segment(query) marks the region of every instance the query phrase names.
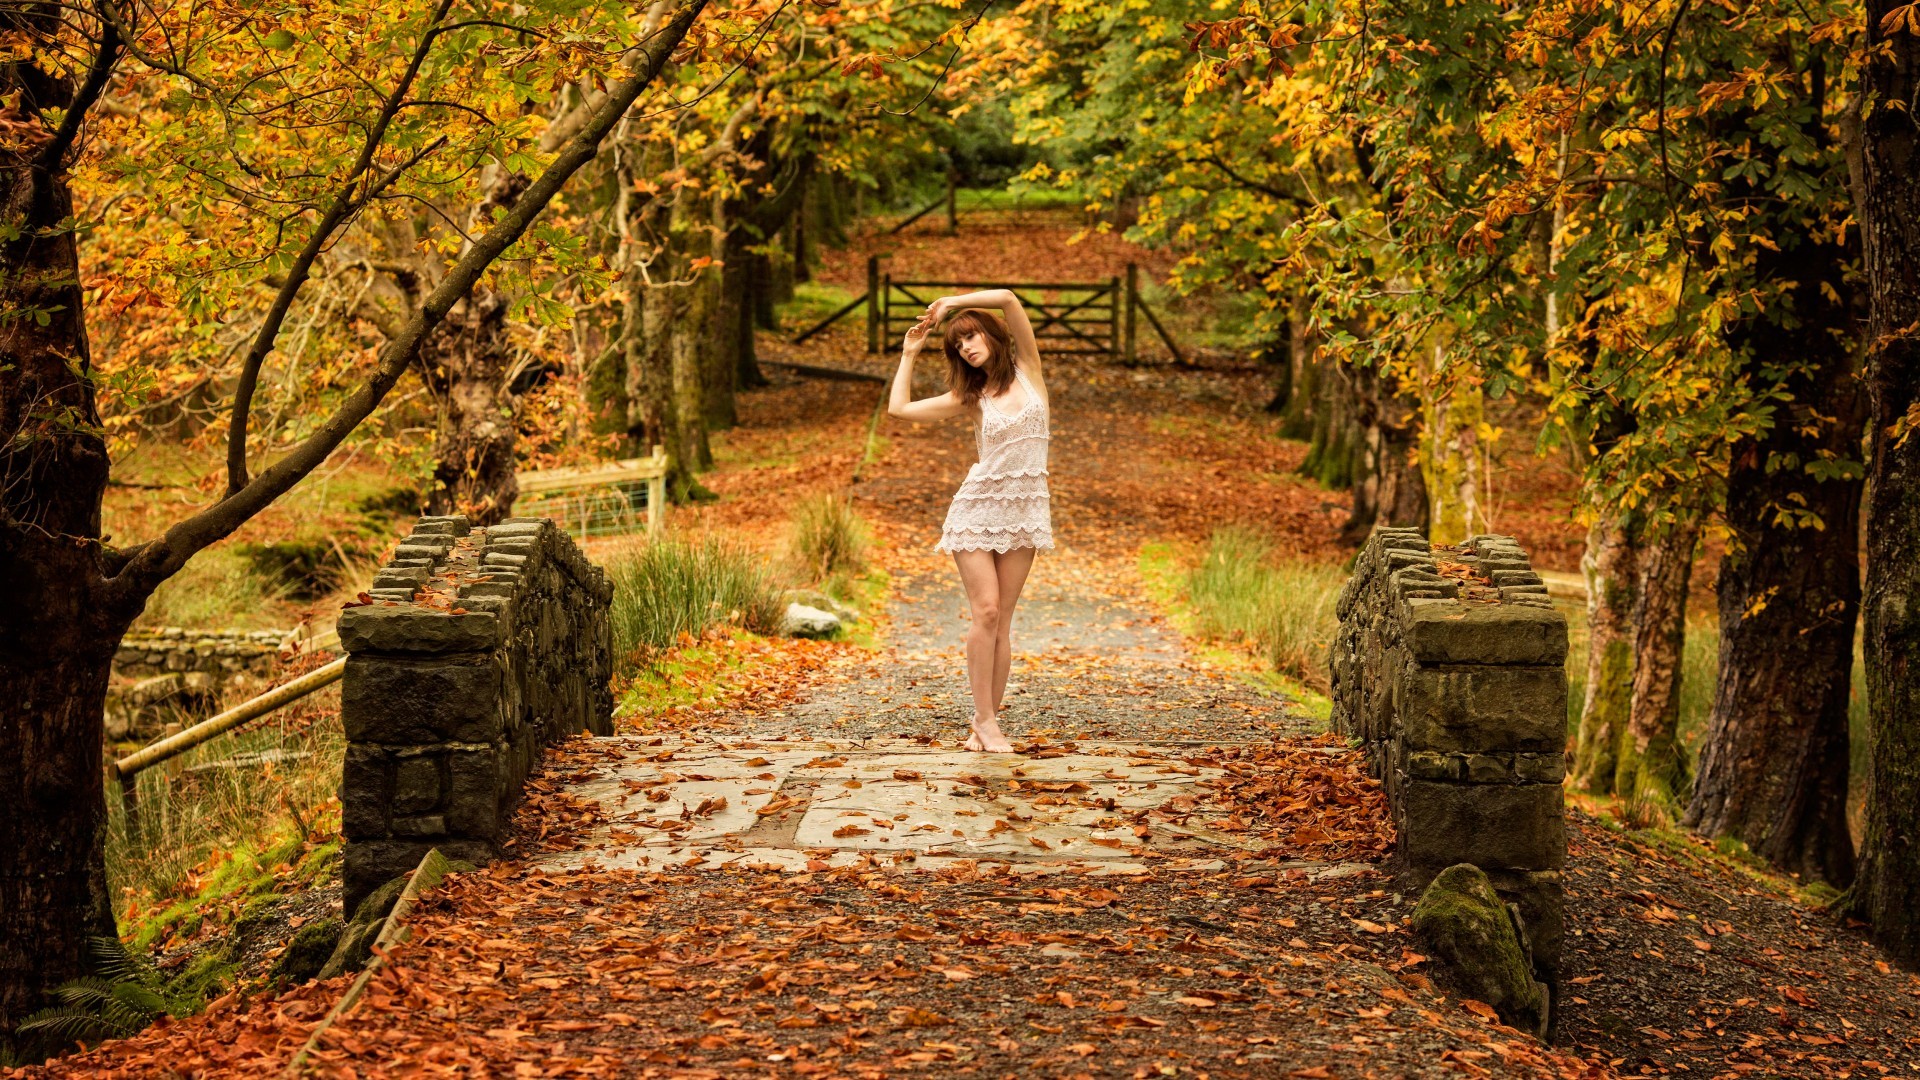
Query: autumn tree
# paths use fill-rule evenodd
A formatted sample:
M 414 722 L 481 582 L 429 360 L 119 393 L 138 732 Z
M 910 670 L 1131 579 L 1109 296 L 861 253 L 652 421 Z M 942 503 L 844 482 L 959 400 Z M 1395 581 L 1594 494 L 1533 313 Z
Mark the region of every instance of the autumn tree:
M 1920 132 L 1911 105 L 1920 95 L 1920 8 L 1890 0 L 1869 0 L 1858 139 L 1859 206 L 1870 310 L 1864 379 L 1869 406 L 1869 496 L 1866 509 L 1867 571 L 1863 602 L 1870 742 L 1866 827 L 1848 907 L 1867 923 L 1888 950 L 1911 962 L 1920 956 L 1920 776 L 1920 603 L 1920 438 L 1912 437 L 1920 424 Z
M 449 314 L 522 239 L 690 35 L 705 0 L 655 5 L 652 18 L 539 3 L 455 13 L 453 0 L 397 12 L 364 5 L 313 4 L 274 12 L 249 3 L 179 9 L 105 0 L 89 9 L 51 3 L 15 3 L 0 13 L 11 46 L 0 70 L 8 104 L 0 164 L 6 227 L 0 233 L 0 581 L 13 601 L 0 618 L 0 799 L 10 808 L 0 829 L 0 1032 L 40 1005 L 44 989 L 86 972 L 88 938 L 114 932 L 103 867 L 102 711 L 108 672 L 118 641 L 158 584 L 273 502 L 328 458 L 393 388 Z M 101 501 L 109 470 L 76 246 L 88 223 L 75 217 L 69 177 L 123 111 L 106 107 L 118 81 L 166 84 L 167 105 L 139 154 L 117 155 L 106 138 L 107 168 L 141 173 L 149 191 L 172 191 L 183 228 L 133 273 L 165 270 L 195 279 L 201 294 L 257 289 L 269 296 L 232 385 L 226 477 L 219 500 L 145 541 L 125 545 L 101 534 Z M 507 159 L 524 163 L 528 181 L 444 254 L 437 283 L 401 313 L 373 368 L 289 452 L 256 472 L 249 439 L 257 379 L 318 265 L 349 227 Z M 600 72 L 608 84 L 572 133 L 546 154 L 533 150 L 512 81 L 494 74 L 509 53 L 518 77 L 538 84 Z M 685 60 L 723 54 L 737 38 L 728 22 L 700 34 Z
M 1678 1 L 1626 10 L 1572 0 L 1514 11 L 1493 3 L 1322 3 L 1284 11 L 1223 1 L 1185 25 L 1186 55 L 1168 47 L 1176 11 L 1158 6 L 1048 18 L 1044 40 L 1069 42 L 1032 69 L 1046 73 L 1028 106 L 1034 132 L 1087 138 L 1096 201 L 1133 196 L 1144 205 L 1136 235 L 1182 246 L 1180 272 L 1258 290 L 1274 320 L 1313 326 L 1319 355 L 1383 384 L 1412 408 L 1397 457 L 1418 461 L 1436 541 L 1475 530 L 1478 457 L 1490 402 L 1525 394 L 1547 409 L 1544 448 L 1564 451 L 1584 474 L 1592 641 L 1577 773 L 1588 787 L 1689 811 L 1702 830 L 1739 837 L 1783 866 L 1844 882 L 1850 860 L 1843 817 L 1854 510 L 1859 490 L 1852 366 L 1859 316 L 1845 301 L 1855 267 L 1840 130 L 1847 118 L 1854 9 L 1842 4 L 1700 8 Z M 1678 738 L 1680 664 L 1692 571 L 1703 533 L 1723 523 L 1732 538 L 1720 582 L 1726 637 L 1698 798 Z M 1346 457 L 1315 431 L 1309 462 L 1326 480 L 1351 478 L 1327 464 Z M 1173 71 L 1185 97 L 1164 93 Z

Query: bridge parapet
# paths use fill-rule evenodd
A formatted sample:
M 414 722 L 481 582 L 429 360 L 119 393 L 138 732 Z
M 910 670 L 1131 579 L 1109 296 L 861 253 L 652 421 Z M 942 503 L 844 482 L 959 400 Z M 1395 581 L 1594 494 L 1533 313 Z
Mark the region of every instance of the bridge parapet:
M 347 912 L 391 877 L 409 872 L 433 846 L 451 858 L 481 864 L 500 855 L 512 811 L 544 745 L 579 732 L 612 734 L 610 580 L 602 569 L 589 562 L 565 531 L 545 519 L 511 519 L 489 528 L 471 528 L 464 517 L 423 517 L 374 579 L 369 603 L 345 609 L 337 626 L 348 657 L 342 691 L 342 721 L 348 743 L 340 793 L 343 811 L 343 898 Z
M 1396 858 L 1403 887 L 1419 892 L 1446 866 L 1470 862 L 1486 872 L 1501 895 L 1518 909 L 1536 969 L 1550 986 L 1557 985 L 1564 907 L 1560 873 L 1567 857 L 1563 789 L 1567 715 L 1567 628 L 1525 553 L 1511 537 L 1479 535 L 1456 547 L 1435 547 L 1415 529 L 1380 528 L 1369 538 L 1338 601 L 1339 630 L 1330 653 L 1334 725 L 1365 743 L 1371 768 L 1387 789 L 1398 836 Z

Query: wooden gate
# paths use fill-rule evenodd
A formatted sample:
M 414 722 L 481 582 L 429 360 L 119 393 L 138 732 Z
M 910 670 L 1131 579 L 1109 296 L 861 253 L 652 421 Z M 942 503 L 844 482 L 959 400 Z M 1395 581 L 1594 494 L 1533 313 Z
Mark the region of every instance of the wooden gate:
M 867 259 L 867 291 L 790 340 L 800 345 L 863 306 L 866 310 L 868 353 L 878 353 L 899 340 L 937 296 L 999 287 L 1014 292 L 1026 309 L 1042 353 L 1096 355 L 1132 363 L 1136 358 L 1136 317 L 1143 314 L 1177 363 L 1187 362 L 1183 352 L 1140 293 L 1138 267 L 1128 263 L 1125 279 L 1116 276 L 1105 282 L 971 282 L 896 280 L 881 270 L 883 256 L 873 255 Z
M 1043 354 L 1077 354 L 1113 357 L 1121 353 L 1122 281 L 1117 276 L 1104 283 L 901 281 L 882 274 L 879 290 L 878 330 L 882 341 L 897 341 L 924 314 L 928 305 L 939 296 L 960 292 L 997 288 L 1012 291 L 1024 306 L 1034 330 L 1037 345 Z M 929 337 L 929 346 L 938 348 L 935 338 Z

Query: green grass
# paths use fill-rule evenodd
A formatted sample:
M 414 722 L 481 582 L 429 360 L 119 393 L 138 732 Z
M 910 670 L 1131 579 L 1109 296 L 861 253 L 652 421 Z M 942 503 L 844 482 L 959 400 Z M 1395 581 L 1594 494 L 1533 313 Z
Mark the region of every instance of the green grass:
M 978 210 L 1080 210 L 1086 204 L 1087 194 L 1078 187 L 1063 188 L 1026 184 L 1014 186 L 987 188 L 960 188 L 955 195 L 957 213 L 964 216 L 967 212 Z M 935 211 L 929 217 L 942 212 Z
M 1324 671 L 1311 683 L 1273 665 L 1267 651 L 1254 644 L 1252 650 L 1245 632 L 1221 633 L 1211 627 L 1219 626 L 1217 617 L 1204 612 L 1201 599 L 1192 591 L 1196 572 L 1204 557 L 1167 542 L 1143 544 L 1137 562 L 1150 598 L 1167 611 L 1172 622 L 1184 635 L 1198 642 L 1198 659 L 1234 672 L 1244 681 L 1258 689 L 1290 699 L 1309 717 L 1324 724 L 1330 719 L 1331 701 L 1324 694 Z M 1337 575 L 1337 566 L 1327 569 Z
M 181 627 L 247 630 L 279 628 L 284 624 L 278 609 L 292 588 L 256 571 L 253 561 L 236 545 L 225 545 L 197 553 L 177 574 L 161 583 L 149 599 L 137 624 L 149 627 Z
M 841 287 L 817 281 L 796 283 L 791 300 L 779 305 L 775 313 L 779 324 L 788 334 L 800 333 L 853 301 L 856 295 Z M 856 310 L 842 317 L 836 328 L 847 326 L 864 327 L 864 314 Z
M 1259 648 L 1274 669 L 1324 694 L 1328 688 L 1326 654 L 1337 626 L 1336 603 L 1346 576 L 1337 565 L 1282 557 L 1267 537 L 1243 527 L 1227 527 L 1215 531 L 1196 565 L 1189 570 L 1185 584 L 1201 633 L 1224 641 L 1243 640 Z
M 729 622 L 759 632 L 772 632 L 780 615 L 779 590 L 771 570 L 759 555 L 714 537 L 695 539 L 671 535 L 614 551 L 606 562 L 616 590 L 610 614 L 617 674 L 629 676 L 647 665 L 658 654 L 687 639 L 698 639 L 708 628 Z
M 863 572 L 867 564 L 866 554 L 870 541 L 870 530 L 845 495 L 837 493 L 825 493 L 804 499 L 794 507 L 789 540 L 789 554 L 805 581 L 818 582 Z
M 106 859 L 109 884 L 122 917 L 122 928 L 141 948 L 162 937 L 178 936 L 188 915 L 229 890 L 224 883 L 264 857 L 248 853 L 274 852 L 290 844 L 303 851 L 336 841 L 338 813 L 333 803 L 344 756 L 344 738 L 339 724 L 337 691 L 326 690 L 248 730 L 220 737 L 137 776 L 134 816 L 110 788 Z M 282 760 L 196 769 L 264 750 L 292 755 Z M 284 860 L 275 855 L 268 868 Z

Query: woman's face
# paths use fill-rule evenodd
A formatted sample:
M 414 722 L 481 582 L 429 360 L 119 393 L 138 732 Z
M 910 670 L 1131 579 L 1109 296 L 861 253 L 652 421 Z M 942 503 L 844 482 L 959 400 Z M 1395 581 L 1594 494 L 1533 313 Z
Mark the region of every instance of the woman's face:
M 956 338 L 956 348 L 965 362 L 976 369 L 982 367 L 991 356 L 991 347 L 985 335 L 971 329 L 960 331 L 960 336 Z

